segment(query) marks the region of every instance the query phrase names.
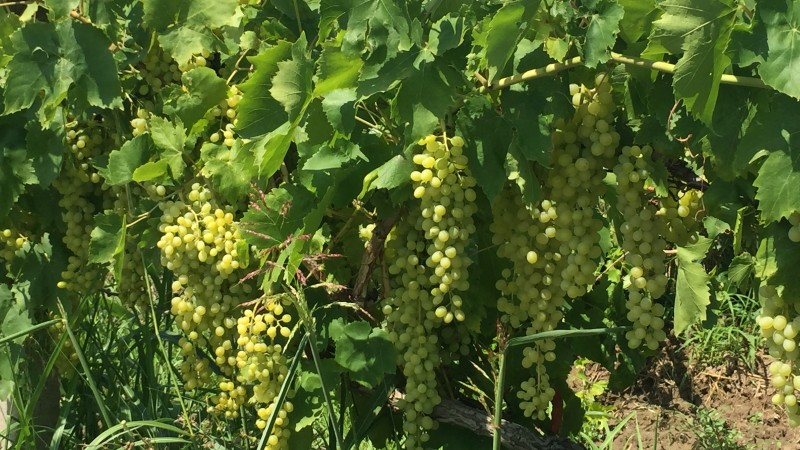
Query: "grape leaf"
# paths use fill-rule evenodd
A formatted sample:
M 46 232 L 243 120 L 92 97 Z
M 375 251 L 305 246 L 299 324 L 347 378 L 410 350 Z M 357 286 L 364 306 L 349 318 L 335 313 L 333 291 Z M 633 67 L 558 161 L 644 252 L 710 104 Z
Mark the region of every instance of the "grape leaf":
M 703 259 L 713 240 L 706 238 L 700 238 L 696 244 L 677 248 L 678 270 L 676 284 L 674 328 L 676 334 L 680 334 L 693 324 L 706 320 L 706 310 L 710 302 L 710 290 L 708 284 L 710 277 L 705 271 L 702 265 L 695 261 Z
M 755 198 L 759 202 L 758 207 L 761 212 L 761 219 L 767 221 L 776 221 L 789 216 L 793 210 L 800 210 L 800 190 L 796 189 L 800 181 L 800 125 L 795 119 L 800 112 L 800 105 L 783 96 L 770 103 L 770 112 L 760 109 L 753 121 L 746 131 L 737 150 L 737 158 L 740 165 L 748 156 L 752 159 L 757 155 L 767 155 L 758 171 L 758 175 L 753 184 L 757 190 Z
M 381 52 L 385 58 L 390 58 L 400 51 L 411 49 L 411 42 L 409 36 L 409 22 L 406 12 L 393 0 L 351 0 L 340 2 L 339 7 L 343 6 L 349 15 L 346 28 L 346 32 L 342 44 L 342 50 L 352 54 L 360 54 L 364 49 L 373 52 Z M 320 7 L 321 12 L 336 1 L 322 1 Z
M 201 150 L 202 158 L 205 163 L 202 170 L 203 175 L 210 178 L 215 191 L 229 202 L 234 204 L 244 198 L 250 190 L 252 178 L 256 175 L 256 168 L 253 155 L 242 144 L 238 139 L 231 148 L 221 145 L 206 143 Z
M 121 148 L 110 153 L 107 167 L 99 169 L 100 176 L 103 176 L 110 185 L 119 185 L 127 183 L 133 180 L 133 174 L 136 169 L 144 164 L 155 152 L 152 141 L 148 135 L 140 135 L 124 143 Z
M 164 50 L 179 64 L 183 64 L 189 61 L 194 54 L 200 54 L 203 50 L 207 50 L 211 52 L 224 50 L 224 46 L 219 41 L 212 32 L 204 29 L 197 30 L 186 26 L 182 26 L 171 30 L 163 34 L 159 35 L 158 40 Z
M 201 120 L 209 110 L 227 98 L 227 85 L 225 81 L 217 76 L 211 68 L 199 67 L 183 73 L 181 80 L 186 91 L 178 90 L 178 96 L 170 97 L 165 103 L 164 112 L 169 115 L 175 115 L 185 124 L 194 124 Z
M 67 21 L 58 25 L 62 48 L 64 49 L 64 59 L 74 65 L 72 69 L 75 82 L 76 91 L 72 96 L 80 103 L 85 102 L 89 105 L 103 108 L 122 109 L 122 90 L 119 78 L 117 65 L 112 54 L 107 50 L 111 45 L 110 41 L 101 30 L 91 25 L 76 21 Z
M 650 38 L 651 46 L 660 45 L 675 55 L 683 53 L 675 68 L 673 86 L 676 97 L 682 99 L 687 108 L 704 123 L 711 124 L 722 73 L 731 63 L 726 51 L 736 19 L 737 4 L 731 0 L 710 0 L 699 3 L 694 0 L 676 0 L 661 5 L 665 12 L 660 19 L 654 22 L 654 28 Z
M 375 387 L 382 382 L 387 375 L 395 372 L 397 354 L 394 346 L 391 342 L 388 334 L 385 330 L 378 328 L 372 328 L 369 323 L 362 321 L 353 322 L 345 324 L 341 318 L 331 322 L 329 326 L 329 334 L 336 344 L 335 360 L 340 366 L 349 371 L 351 378 L 357 382 L 369 388 Z
M 304 111 L 311 99 L 312 89 L 313 64 L 304 51 L 307 44 L 304 34 L 292 47 L 292 56 L 290 60 L 278 62 L 277 66 L 278 70 L 272 80 L 272 84 L 269 91 L 273 98 L 282 104 L 291 122 Z
M 800 254 L 797 250 L 797 243 L 792 242 L 788 237 L 788 227 L 782 223 L 778 223 L 767 228 L 767 235 L 761 240 L 756 254 L 755 269 L 756 276 L 763 280 L 768 280 L 770 284 L 784 286 L 783 298 L 788 299 L 800 299 L 800 279 L 797 275 L 797 269 L 800 265 Z
M 272 86 L 272 79 L 278 71 L 278 63 L 290 57 L 291 53 L 291 43 L 282 41 L 256 56 L 249 58 L 255 69 L 246 82 L 242 83 L 239 87 L 243 94 L 243 98 L 237 108 L 238 125 L 237 130 L 240 135 L 247 138 L 261 136 L 275 130 L 277 126 L 286 122 L 286 114 L 282 105 L 270 96 L 263 94 L 269 91 Z
M 538 9 L 541 0 L 525 1 L 514 1 L 507 3 L 499 10 L 495 14 L 486 25 L 485 42 L 475 42 L 483 45 L 485 56 L 484 66 L 488 71 L 488 80 L 493 83 L 499 76 L 503 74 L 518 44 L 522 37 L 533 22 L 532 18 Z
M 30 159 L 39 184 L 43 187 L 48 187 L 60 172 L 62 160 L 65 151 L 65 147 L 63 141 L 63 137 L 51 129 L 42 129 L 36 121 L 31 121 L 26 125 L 27 157 Z
M 161 159 L 162 160 L 148 162 L 135 169 L 132 174 L 132 181 L 141 182 L 162 179 L 166 177 L 168 169 L 168 164 L 167 160 Z
M 6 80 L 4 103 L 5 108 L 4 115 L 30 107 L 38 96 L 42 95 L 44 104 L 48 105 L 58 103 L 66 97 L 67 91 L 73 80 L 73 63 L 63 59 L 58 35 L 54 24 L 36 22 L 27 24 L 10 36 L 14 49 L 13 57 L 7 67 L 8 72 Z
M 327 170 L 339 168 L 348 162 L 356 159 L 369 160 L 361 151 L 358 145 L 349 141 L 339 139 L 330 144 L 323 144 L 303 165 L 303 169 L 312 171 L 321 170 Z
M 124 248 L 125 238 L 125 219 L 114 212 L 108 212 L 99 214 L 94 217 L 95 228 L 90 232 L 89 253 L 89 262 L 94 263 L 104 263 L 111 262 L 115 256 L 121 254 Z
M 55 21 L 65 18 L 68 16 L 70 12 L 78 6 L 80 0 L 45 0 L 45 5 L 50 11 L 52 13 L 48 16 Z
M 596 67 L 598 64 L 606 62 L 610 57 L 607 50 L 614 45 L 619 28 L 620 21 L 625 13 L 622 7 L 613 0 L 606 0 L 597 2 L 594 13 L 590 17 L 590 21 L 589 26 L 586 32 L 586 38 L 583 49 L 584 62 L 587 67 Z
M 800 17 L 800 0 L 774 0 L 760 2 L 757 9 L 758 14 L 766 27 L 768 50 L 766 60 L 759 66 L 758 71 L 760 76 L 764 82 L 777 90 L 800 100 L 800 78 L 796 76 L 800 68 Z
M 185 163 L 183 159 L 183 152 L 186 141 L 186 131 L 180 119 L 173 125 L 170 121 L 154 115 L 150 120 L 150 131 L 151 137 L 155 146 L 159 151 L 160 159 L 167 161 L 172 175 L 176 179 L 180 177 L 185 167 Z
M 745 252 L 739 255 L 738 255 L 732 259 L 727 272 L 728 278 L 734 285 L 738 287 L 747 282 L 754 272 L 755 266 L 754 258 L 749 253 Z
M 142 0 L 144 13 L 144 20 L 147 25 L 159 31 L 163 31 L 175 22 L 183 26 L 218 28 L 231 23 L 235 15 L 237 0 L 186 0 L 179 2 L 166 2 L 159 0 Z
M 355 104 L 357 97 L 355 89 L 337 89 L 329 92 L 322 102 L 322 107 L 329 122 L 335 129 L 348 136 L 352 131 L 355 125 Z
M 338 89 L 354 88 L 357 83 L 360 71 L 364 63 L 361 58 L 342 52 L 340 47 L 329 44 L 324 46 L 318 61 L 317 80 L 314 90 L 314 96 L 326 96 L 328 93 Z
M 434 55 L 443 55 L 446 51 L 459 47 L 463 41 L 467 30 L 465 23 L 465 18 L 456 16 L 447 15 L 443 17 L 432 26 L 427 46 Z
M 444 117 L 450 107 L 455 101 L 455 87 L 450 85 L 447 80 L 437 67 L 431 64 L 422 64 L 419 70 L 413 71 L 409 77 L 403 80 L 395 98 L 392 117 L 399 121 L 404 120 L 410 122 L 410 126 L 405 128 L 405 134 L 410 141 L 415 141 L 432 132 L 439 124 L 440 119 Z
M 0 154 L 0 215 L 4 215 L 8 212 L 24 190 L 26 184 L 33 184 L 37 181 L 35 176 L 31 161 L 27 157 L 25 148 L 10 148 L 1 144 L 4 150 Z
M 364 177 L 362 190 L 358 197 L 361 198 L 369 191 L 375 189 L 384 189 L 391 190 L 410 183 L 410 174 L 414 169 L 413 164 L 401 155 L 396 155 Z
M 457 133 L 465 139 L 464 153 L 469 159 L 469 166 L 479 185 L 491 202 L 500 192 L 506 180 L 506 174 L 505 163 L 513 132 L 508 123 L 498 115 L 494 107 L 488 99 L 481 97 L 473 97 L 466 101 L 463 107 L 459 111 L 456 118 Z
M 620 36 L 629 44 L 636 42 L 644 35 L 649 33 L 653 23 L 658 16 L 659 10 L 657 9 L 655 0 L 617 0 L 618 4 L 624 9 L 624 15 L 620 23 Z

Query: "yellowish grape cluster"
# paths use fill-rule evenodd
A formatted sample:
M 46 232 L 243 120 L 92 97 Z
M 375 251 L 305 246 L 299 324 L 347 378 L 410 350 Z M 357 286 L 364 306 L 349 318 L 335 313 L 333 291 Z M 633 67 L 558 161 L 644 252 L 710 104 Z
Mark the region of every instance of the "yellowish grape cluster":
M 386 242 L 386 259 L 391 262 L 388 271 L 396 282 L 388 299 L 384 302 L 383 311 L 386 317 L 390 338 L 398 350 L 399 361 L 406 379 L 406 395 L 397 405 L 406 413 L 403 428 L 407 437 L 406 448 L 415 450 L 421 448 L 429 439 L 428 432 L 437 425 L 430 416 L 434 408 L 441 400 L 437 388 L 435 370 L 440 364 L 438 336 L 433 332 L 442 319 L 437 317 L 429 288 L 431 284 L 426 268 L 420 263 L 419 256 L 426 251 L 421 211 L 415 208 L 407 215 L 415 221 L 401 221 L 392 232 L 396 237 Z
M 770 356 L 776 359 L 769 365 L 769 371 L 771 378 L 771 384 L 777 391 L 772 398 L 772 402 L 777 405 L 783 405 L 787 411 L 789 424 L 794 427 L 800 426 L 800 406 L 797 401 L 800 396 L 800 349 L 798 345 L 800 330 L 800 302 L 789 303 L 785 301 L 780 292 L 780 287 L 765 284 L 759 287 L 759 296 L 764 309 L 757 319 L 761 334 L 766 340 Z
M 0 264 L 8 265 L 14 257 L 16 252 L 17 251 L 23 248 L 24 244 L 28 241 L 28 238 L 10 229 L 0 230 Z
M 637 348 L 643 344 L 653 351 L 666 337 L 663 327 L 664 306 L 654 301 L 664 294 L 667 282 L 664 250 L 667 244 L 659 235 L 662 231 L 663 226 L 654 209 L 645 197 L 645 181 L 650 174 L 652 147 L 626 146 L 622 150 L 614 167 L 617 184 L 617 207 L 624 220 L 620 225 L 618 238 L 621 248 L 626 252 L 625 261 L 630 266 L 624 284 L 628 291 L 626 306 L 628 310 L 627 318 L 633 323 L 633 329 L 625 333 L 630 348 Z
M 142 62 L 141 79 L 144 82 L 139 85 L 138 91 L 139 95 L 144 96 L 154 93 L 158 93 L 165 85 L 172 83 L 180 82 L 181 78 L 181 72 L 176 62 L 159 47 L 154 47 L 149 52 Z
M 570 89 L 576 111 L 572 121 L 558 120 L 552 136 L 554 149 L 552 157 L 554 166 L 547 179 L 550 200 L 556 205 L 557 218 L 550 231 L 560 244 L 558 250 L 566 260 L 562 276 L 562 288 L 570 298 L 578 298 L 586 293 L 588 287 L 594 284 L 597 261 L 602 252 L 599 246 L 599 232 L 603 226 L 602 221 L 595 217 L 598 202 L 605 190 L 603 180 L 606 174 L 604 166 L 615 154 L 621 136 L 612 127 L 615 107 L 611 93 L 611 87 L 603 73 L 596 76 L 596 87 L 591 89 L 584 86 L 571 85 Z
M 145 109 L 141 108 L 137 110 L 137 117 L 131 120 L 130 123 L 133 129 L 132 133 L 135 137 L 143 134 L 149 129 L 148 118 L 150 117 L 150 113 Z
M 472 188 L 477 184 L 467 167 L 468 159 L 463 153 L 464 140 L 457 136 L 452 138 L 447 146 L 446 139 L 442 141 L 431 135 L 418 142 L 424 148 L 423 152 L 414 155 L 413 162 L 420 168 L 411 173 L 415 197 L 421 201 L 421 225 L 427 245 L 421 255 L 428 255 L 423 261 L 417 254 L 409 255 L 409 264 L 414 266 L 422 264 L 432 272 L 429 276 L 431 300 L 436 307 L 434 312 L 437 318 L 449 323 L 454 320 L 463 321 L 465 316 L 461 308 L 463 301 L 458 293 L 468 290 L 467 270 L 472 260 L 465 254 L 470 237 L 476 230 L 472 217 L 477 209 L 475 204 L 476 194 Z
M 227 314 L 253 290 L 250 283 L 237 283 L 243 274 L 236 270 L 244 267 L 237 253 L 248 248 L 239 244 L 242 240 L 232 212 L 213 206 L 211 192 L 196 182 L 187 196 L 188 203 L 181 201 L 168 201 L 159 204 L 163 212 L 159 229 L 162 235 L 157 245 L 161 253 L 161 264 L 173 273 L 171 313 L 176 316 L 177 325 L 187 334 L 180 344 L 184 360 L 181 369 L 188 390 L 207 384 L 212 379 L 207 360 L 198 355 L 198 351 L 207 347 L 229 349 L 233 347 L 232 330 L 237 322 Z
M 93 121 L 86 124 L 73 121 L 65 125 L 67 129 L 66 136 L 66 142 L 71 158 L 69 162 L 72 166 L 73 170 L 71 175 L 77 178 L 80 182 L 87 183 L 91 182 L 96 184 L 102 182 L 102 178 L 90 164 L 90 159 L 99 156 L 105 149 L 106 139 L 99 125 Z
M 177 69 L 181 72 L 187 72 L 195 68 L 200 67 L 206 67 L 208 62 L 207 61 L 211 55 L 209 51 L 204 49 L 198 54 L 193 54 L 188 61 L 179 65 Z
M 86 173 L 70 165 L 65 165 L 60 176 L 52 184 L 62 196 L 58 203 L 62 211 L 61 215 L 66 225 L 66 229 L 63 241 L 72 254 L 68 257 L 67 268 L 61 274 L 62 280 L 58 282 L 58 287 L 83 295 L 87 295 L 102 287 L 102 272 L 98 266 L 88 263 L 89 255 L 89 236 L 93 228 L 93 217 L 97 209 L 92 200 L 100 187 L 84 181 Z
M 657 215 L 664 217 L 664 229 L 662 232 L 666 240 L 680 246 L 695 242 L 698 237 L 700 219 L 703 215 L 702 192 L 694 189 L 683 191 L 679 191 L 677 195 L 677 201 L 670 196 L 662 200 L 662 206 Z
M 211 142 L 216 143 L 222 140 L 223 144 L 229 148 L 233 146 L 236 140 L 235 128 L 237 121 L 237 107 L 242 98 L 241 93 L 236 86 L 231 86 L 228 91 L 228 95 L 227 99 L 220 102 L 216 107 L 211 110 L 211 120 L 215 120 L 219 121 L 220 127 L 220 131 L 213 133 L 210 137 Z
M 540 205 L 529 209 L 524 203 L 519 189 L 514 186 L 505 189 L 493 206 L 494 221 L 490 226 L 499 257 L 511 262 L 512 266 L 501 271 L 503 278 L 495 284 L 501 295 L 496 305 L 501 314 L 501 320 L 516 329 L 526 325 L 526 336 L 554 329 L 562 319 L 561 308 L 564 304 L 565 296 L 561 281 L 565 260 L 559 252 L 560 245 L 553 225 L 557 217 L 556 208 L 550 200 L 543 200 Z M 541 340 L 524 349 L 522 365 L 526 368 L 535 367 L 535 375 L 521 385 L 517 395 L 522 401 L 520 405 L 526 415 L 544 419 L 549 404 L 555 392 L 551 387 L 543 363 L 555 360 L 555 342 L 551 340 Z

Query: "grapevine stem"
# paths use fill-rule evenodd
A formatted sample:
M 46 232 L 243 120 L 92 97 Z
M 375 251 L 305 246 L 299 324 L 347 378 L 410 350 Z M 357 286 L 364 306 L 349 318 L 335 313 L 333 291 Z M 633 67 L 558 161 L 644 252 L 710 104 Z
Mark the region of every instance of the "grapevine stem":
M 580 57 L 574 57 L 562 63 L 553 63 L 541 68 L 538 68 L 503 78 L 494 83 L 490 83 L 482 76 L 476 74 L 476 78 L 482 85 L 482 91 L 486 92 L 503 89 L 509 86 L 545 76 L 551 76 L 568 69 L 585 64 Z M 667 62 L 650 60 L 642 58 L 624 55 L 611 51 L 611 60 L 622 64 L 640 67 L 671 74 L 675 74 L 676 66 Z M 760 88 L 770 88 L 760 78 L 740 76 L 729 74 L 723 74 L 720 79 L 720 83 Z
M 503 398 L 505 387 L 505 378 L 506 366 L 505 349 L 499 352 L 499 372 L 495 390 L 495 397 L 494 412 L 492 420 L 493 438 L 493 450 L 501 450 L 501 428 L 502 420 Z

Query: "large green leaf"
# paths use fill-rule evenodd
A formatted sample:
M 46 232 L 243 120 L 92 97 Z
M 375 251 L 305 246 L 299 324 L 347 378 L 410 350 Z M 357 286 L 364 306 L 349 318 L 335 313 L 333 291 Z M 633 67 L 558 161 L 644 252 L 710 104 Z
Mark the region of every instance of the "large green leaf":
M 618 4 L 624 8 L 624 15 L 620 23 L 620 35 L 628 44 L 636 42 L 651 30 L 653 21 L 658 17 L 659 10 L 657 9 L 655 0 L 617 0 Z
M 343 52 L 339 46 L 330 44 L 324 46 L 318 61 L 317 79 L 314 91 L 314 95 L 319 96 L 325 96 L 330 92 L 339 89 L 355 88 L 363 62 L 360 57 L 351 55 Z
M 311 98 L 312 89 L 313 64 L 306 52 L 307 41 L 303 35 L 299 40 L 292 45 L 291 60 L 277 62 L 277 71 L 272 80 L 272 84 L 269 91 L 273 98 L 283 105 L 290 121 L 294 121 L 306 108 Z
M 739 164 L 746 163 L 761 156 L 766 155 L 765 159 L 758 170 L 758 175 L 753 184 L 757 189 L 755 196 L 763 221 L 775 221 L 790 215 L 792 211 L 800 210 L 800 154 L 800 122 L 795 120 L 800 111 L 800 105 L 786 97 L 779 96 L 770 105 L 770 111 L 760 109 L 750 126 L 746 131 L 737 150 L 737 159 Z
M 485 97 L 475 97 L 467 101 L 456 116 L 457 133 L 465 139 L 464 153 L 469 159 L 469 166 L 479 185 L 491 202 L 498 195 L 507 179 L 505 166 L 507 153 L 514 133 L 508 123 L 498 115 L 493 105 Z
M 800 297 L 800 278 L 797 274 L 797 269 L 800 265 L 800 253 L 797 249 L 797 243 L 792 242 L 788 237 L 788 228 L 782 224 L 774 224 L 767 229 L 766 237 L 761 240 L 756 256 L 755 265 L 755 275 L 763 280 L 768 280 L 770 284 L 784 286 L 783 298 L 796 303 Z
M 114 212 L 108 212 L 101 214 L 94 216 L 95 228 L 90 232 L 89 253 L 89 262 L 96 263 L 105 263 L 110 262 L 123 251 L 125 240 L 125 219 Z
M 800 0 L 769 0 L 759 2 L 757 11 L 766 28 L 768 51 L 766 60 L 759 67 L 759 74 L 763 81 L 777 90 L 796 98 L 800 98 L 800 79 L 797 75 L 800 71 L 800 17 Z
M 720 78 L 724 71 L 730 64 L 730 59 L 726 52 L 736 19 L 737 4 L 731 0 L 711 0 L 700 2 L 693 0 L 674 0 L 660 5 L 665 12 L 654 24 L 654 29 L 651 35 L 651 45 L 661 45 L 673 55 L 683 54 L 676 65 L 673 86 L 676 97 L 683 100 L 688 109 L 697 117 L 707 124 L 711 123 L 719 88 Z
M 181 78 L 184 89 L 176 90 L 176 95 L 169 98 L 164 107 L 164 112 L 169 115 L 175 114 L 184 124 L 195 124 L 203 118 L 209 110 L 227 97 L 227 85 L 225 81 L 217 76 L 211 68 L 199 67 L 184 73 Z
M 405 10 L 401 6 L 405 3 L 392 0 L 353 0 L 337 1 L 322 1 L 320 7 L 321 13 L 329 4 L 338 3 L 340 7 L 344 6 L 349 15 L 342 47 L 345 51 L 355 54 L 359 54 L 364 51 L 371 52 L 379 52 L 386 57 L 391 57 L 398 52 L 408 50 L 411 46 L 409 20 Z
M 37 179 L 40 185 L 47 188 L 58 175 L 60 171 L 65 148 L 62 136 L 52 129 L 41 129 L 37 121 L 30 121 L 26 126 L 27 155 L 30 159 Z
M 290 42 L 282 41 L 254 57 L 248 58 L 254 67 L 254 71 L 245 83 L 240 85 L 240 89 L 243 93 L 243 98 L 237 109 L 238 124 L 237 131 L 242 137 L 255 137 L 264 135 L 274 130 L 286 122 L 286 113 L 283 107 L 277 100 L 266 94 L 272 86 L 272 79 L 276 74 L 279 68 L 278 63 L 291 57 L 292 46 Z
M 100 173 L 110 185 L 119 185 L 127 183 L 133 180 L 133 175 L 134 171 L 148 161 L 155 151 L 152 141 L 148 135 L 140 135 L 124 143 L 121 148 L 110 153 L 107 167 L 99 169 Z
M 201 150 L 202 158 L 205 163 L 202 170 L 203 175 L 211 178 L 213 189 L 230 203 L 234 204 L 242 198 L 246 197 L 251 188 L 251 180 L 257 173 L 253 155 L 237 140 L 231 148 L 221 145 L 206 143 Z
M 41 95 L 46 106 L 57 103 L 65 98 L 69 87 L 73 81 L 73 63 L 63 58 L 60 39 L 53 23 L 29 23 L 11 36 L 14 49 L 13 57 L 7 66 L 8 72 L 6 80 L 4 104 L 6 114 L 30 107 L 36 98 Z
M 175 124 L 161 117 L 154 116 L 150 120 L 150 134 L 154 144 L 159 153 L 160 159 L 167 161 L 170 168 L 171 173 L 174 178 L 180 178 L 185 167 L 185 163 L 183 157 L 183 152 L 186 141 L 186 131 L 182 123 L 179 119 Z
M 596 2 L 595 9 L 589 19 L 589 26 L 586 32 L 586 38 L 584 46 L 584 61 L 587 67 L 596 67 L 598 64 L 606 62 L 610 57 L 608 51 L 615 43 L 617 34 L 620 30 L 619 25 L 622 18 L 625 12 L 621 6 L 614 0 L 605 0 Z
M 710 290 L 708 284 L 710 277 L 698 261 L 703 259 L 713 241 L 707 238 L 700 238 L 698 243 L 677 248 L 678 268 L 676 284 L 674 327 L 676 334 L 680 334 L 693 324 L 703 322 L 706 318 L 706 310 L 710 302 Z
M 392 112 L 393 116 L 398 122 L 405 121 L 410 122 L 410 126 L 406 128 L 406 135 L 410 141 L 415 141 L 433 132 L 438 126 L 440 121 L 455 101 L 456 87 L 451 85 L 444 75 L 436 66 L 429 64 L 423 64 L 420 69 L 415 71 L 407 78 L 403 80 L 397 94 Z
M 395 372 L 397 356 L 394 346 L 390 340 L 387 332 L 379 328 L 373 328 L 369 323 L 362 321 L 345 324 L 343 320 L 339 319 L 332 322 L 329 327 L 329 334 L 336 344 L 335 361 L 349 372 L 352 379 L 370 388 L 379 385 L 387 375 Z
M 491 18 L 486 25 L 485 41 L 477 43 L 483 44 L 485 52 L 485 66 L 488 70 L 488 80 L 493 83 L 499 76 L 503 75 L 507 65 L 513 55 L 518 44 L 528 28 L 533 24 L 533 18 L 538 9 L 540 0 L 532 1 L 514 1 L 507 3 Z

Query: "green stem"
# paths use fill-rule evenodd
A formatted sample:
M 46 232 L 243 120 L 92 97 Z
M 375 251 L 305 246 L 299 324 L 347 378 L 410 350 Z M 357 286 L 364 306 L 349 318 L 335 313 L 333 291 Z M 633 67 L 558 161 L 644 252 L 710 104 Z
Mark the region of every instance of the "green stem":
M 495 400 L 493 422 L 493 450 L 499 450 L 501 447 L 501 428 L 502 418 L 503 398 L 505 387 L 506 359 L 505 349 L 500 353 L 499 360 L 499 369 L 498 380 L 495 386 Z
M 334 412 L 333 405 L 326 387 L 321 367 L 319 355 L 316 346 L 316 336 L 312 326 L 307 326 L 307 334 L 309 338 L 312 357 L 318 374 L 320 378 L 320 383 L 328 412 L 335 437 L 339 449 L 344 449 L 343 441 L 340 435 L 336 417 Z
M 26 329 L 1 338 L 0 339 L 0 344 L 3 344 L 7 342 L 12 341 L 18 338 L 34 332 L 44 328 L 47 328 L 61 321 L 61 319 L 54 319 L 44 322 L 43 322 Z
M 108 427 L 112 426 L 112 421 L 106 406 L 102 399 L 101 393 L 98 388 L 92 376 L 89 365 L 83 353 L 79 343 L 72 330 L 65 310 L 59 301 L 58 305 L 63 321 L 64 327 L 72 343 L 76 355 L 84 372 L 85 377 L 90 389 L 97 404 L 105 426 Z
M 503 78 L 494 83 L 490 83 L 477 73 L 476 77 L 482 85 L 482 93 L 506 88 L 512 85 L 520 83 L 545 76 L 551 76 L 568 69 L 585 64 L 580 57 L 574 57 L 562 63 L 553 63 L 541 68 L 538 68 Z M 667 62 L 650 60 L 611 52 L 611 60 L 619 63 L 671 74 L 675 74 L 676 66 Z M 723 74 L 720 78 L 720 83 L 759 88 L 771 88 L 758 78 L 741 76 L 729 74 Z
M 169 375 L 170 382 L 174 390 L 184 418 L 188 418 L 185 422 L 188 428 L 189 435 L 193 437 L 194 435 L 191 425 L 191 420 L 187 420 L 190 416 L 184 403 L 181 390 L 169 359 L 158 329 L 158 316 L 155 311 L 154 304 L 154 300 L 152 296 L 152 290 L 149 277 L 145 274 L 144 279 L 148 297 L 148 304 L 152 319 L 154 333 L 162 356 L 167 367 L 167 371 Z M 142 267 L 146 269 L 146 263 L 142 252 L 141 257 Z

